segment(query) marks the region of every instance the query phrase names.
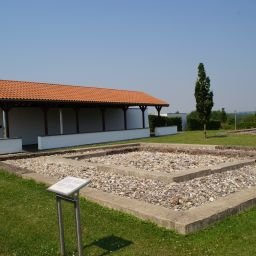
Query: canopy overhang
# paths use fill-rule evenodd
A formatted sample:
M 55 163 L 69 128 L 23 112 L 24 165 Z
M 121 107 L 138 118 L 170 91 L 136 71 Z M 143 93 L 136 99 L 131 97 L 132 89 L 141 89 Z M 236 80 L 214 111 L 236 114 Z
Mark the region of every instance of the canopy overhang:
M 166 101 L 156 98 L 143 92 L 111 89 L 93 87 L 77 86 L 73 86 L 54 84 L 31 82 L 27 82 L 4 80 L 0 80 L 0 103 L 5 104 L 10 104 L 18 106 L 37 106 L 42 105 L 63 107 L 66 106 L 89 106 L 93 107 L 98 106 L 109 106 L 113 107 L 128 106 L 155 106 L 168 107 L 169 105 Z

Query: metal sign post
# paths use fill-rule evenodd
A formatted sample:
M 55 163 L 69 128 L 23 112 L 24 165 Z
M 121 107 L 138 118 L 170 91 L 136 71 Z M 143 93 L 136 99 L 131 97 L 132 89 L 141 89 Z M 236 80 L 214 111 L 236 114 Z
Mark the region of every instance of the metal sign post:
M 84 187 L 90 183 L 90 179 L 83 179 L 72 177 L 69 176 L 58 182 L 47 189 L 49 191 L 56 193 L 56 198 L 58 218 L 59 231 L 60 247 L 61 256 L 65 255 L 64 229 L 62 213 L 62 206 L 61 201 L 64 200 L 68 202 L 70 202 L 74 204 L 75 219 L 76 225 L 77 244 L 78 252 L 78 256 L 82 256 L 83 247 L 82 240 L 81 223 L 80 218 L 79 195 L 79 190 Z

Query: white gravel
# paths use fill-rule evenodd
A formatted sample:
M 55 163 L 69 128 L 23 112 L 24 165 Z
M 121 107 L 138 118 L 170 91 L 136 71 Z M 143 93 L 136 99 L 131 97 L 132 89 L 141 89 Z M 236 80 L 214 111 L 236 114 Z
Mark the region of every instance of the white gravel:
M 102 171 L 97 171 L 95 167 L 91 166 L 73 166 L 69 164 L 59 163 L 50 161 L 50 157 L 43 156 L 29 159 L 9 160 L 5 162 L 11 164 L 39 173 L 60 178 L 70 175 L 83 178 L 91 178 L 92 180 L 90 187 L 103 191 L 116 194 L 122 196 L 136 199 L 175 210 L 186 210 L 192 207 L 196 207 L 206 203 L 248 187 L 256 185 L 256 165 L 246 166 L 235 170 L 203 177 L 180 183 L 166 185 L 166 183 L 149 179 L 143 179 L 132 177 L 118 175 L 110 172 Z M 203 156 L 200 156 L 202 161 Z
M 144 170 L 149 171 L 159 171 L 169 173 L 177 171 L 190 169 L 195 168 L 208 167 L 224 163 L 237 161 L 238 160 L 245 159 L 240 157 L 221 156 L 209 155 L 194 155 L 186 153 L 170 153 L 154 152 L 140 151 L 131 152 L 122 154 L 118 154 L 110 155 L 99 157 L 94 157 L 87 159 L 79 160 L 88 163 L 98 163 L 106 165 L 112 165 L 128 167 L 133 167 Z
M 54 156 L 67 157 L 79 156 L 82 155 L 94 153 L 105 152 L 105 150 L 97 149 L 99 150 L 95 150 L 79 151 L 75 151 L 67 153 L 62 153 L 54 154 Z

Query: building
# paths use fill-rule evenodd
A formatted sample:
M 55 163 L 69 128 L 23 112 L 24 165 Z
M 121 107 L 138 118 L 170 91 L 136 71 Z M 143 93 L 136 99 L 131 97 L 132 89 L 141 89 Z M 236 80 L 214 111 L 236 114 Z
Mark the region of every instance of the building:
M 156 108 L 160 114 L 160 108 L 170 106 L 167 102 L 161 100 L 142 92 L 91 87 L 73 86 L 33 82 L 28 82 L 5 80 L 0 80 L 0 106 L 3 111 L 3 115 L 0 115 L 0 135 L 3 139 L 0 140 L 0 153 L 7 153 L 20 151 L 22 146 L 36 144 L 40 150 L 45 149 L 63 147 L 130 139 L 145 137 L 149 137 L 148 118 L 147 107 L 151 106 Z

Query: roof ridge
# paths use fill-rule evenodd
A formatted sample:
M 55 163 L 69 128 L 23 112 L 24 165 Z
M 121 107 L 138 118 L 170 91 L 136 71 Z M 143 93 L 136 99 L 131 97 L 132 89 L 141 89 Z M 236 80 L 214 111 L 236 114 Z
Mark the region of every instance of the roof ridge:
M 40 82 L 28 81 L 16 80 L 0 79 L 0 81 L 15 82 L 25 83 L 29 83 L 33 84 L 34 83 L 41 84 L 61 86 L 70 87 L 70 86 L 74 87 L 85 88 L 93 88 L 109 90 L 120 91 L 132 92 L 136 92 L 146 94 L 148 94 L 142 91 L 133 90 L 121 89 L 111 88 L 97 87 L 97 86 L 75 85 L 62 84 L 54 83 Z

